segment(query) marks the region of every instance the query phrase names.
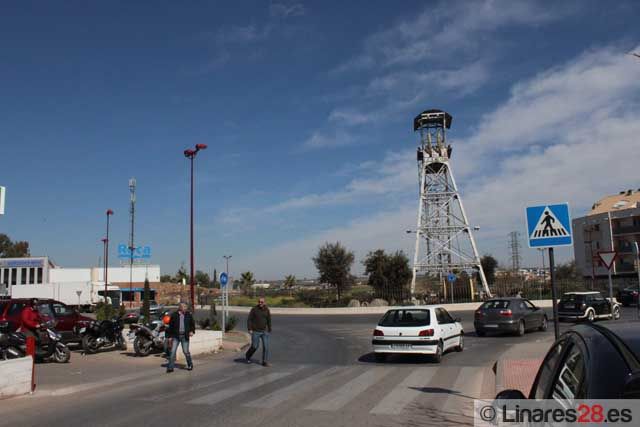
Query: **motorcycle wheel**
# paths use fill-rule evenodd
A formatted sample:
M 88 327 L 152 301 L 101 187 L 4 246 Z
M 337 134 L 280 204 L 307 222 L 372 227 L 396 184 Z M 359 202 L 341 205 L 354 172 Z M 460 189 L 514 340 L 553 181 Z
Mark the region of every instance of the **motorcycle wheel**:
M 98 346 L 97 339 L 94 337 L 90 335 L 85 335 L 82 339 L 82 347 L 86 354 L 93 354 L 97 352 L 98 350 Z
M 67 346 L 59 343 L 56 346 L 53 356 L 54 359 L 56 363 L 67 363 L 70 361 L 71 353 Z
M 137 356 L 144 357 L 148 356 L 151 352 L 152 346 L 148 340 L 144 338 L 136 337 L 133 344 L 135 352 Z

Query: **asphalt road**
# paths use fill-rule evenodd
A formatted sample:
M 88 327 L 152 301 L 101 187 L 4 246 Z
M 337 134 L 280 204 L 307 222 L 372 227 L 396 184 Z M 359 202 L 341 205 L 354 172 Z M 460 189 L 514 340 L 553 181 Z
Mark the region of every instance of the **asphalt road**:
M 519 343 L 539 341 L 542 352 L 553 339 L 552 327 L 546 332 L 532 332 L 523 337 L 507 336 L 476 337 L 472 329 L 473 312 L 451 313 L 460 318 L 466 331 L 465 351 L 446 353 L 441 364 L 434 364 L 427 358 L 411 356 L 391 358 L 386 364 L 374 364 L 370 351 L 371 333 L 380 315 L 310 316 L 273 316 L 272 367 L 242 363 L 242 353 L 226 353 L 196 359 L 194 371 L 179 370 L 165 375 L 159 358 L 140 360 L 127 381 L 89 383 L 79 391 L 63 396 L 40 394 L 0 402 L 0 425 L 40 426 L 44 425 L 93 426 L 169 425 L 190 426 L 212 425 L 217 426 L 369 426 L 474 425 L 470 417 L 473 398 L 493 398 L 494 375 L 491 368 L 500 355 Z M 106 369 L 119 362 L 131 371 L 132 359 L 113 352 L 97 355 L 92 369 Z M 45 366 L 40 369 L 73 370 L 73 357 L 71 364 Z M 623 318 L 635 318 L 635 308 L 623 310 Z M 240 329 L 245 327 L 246 315 L 238 313 Z

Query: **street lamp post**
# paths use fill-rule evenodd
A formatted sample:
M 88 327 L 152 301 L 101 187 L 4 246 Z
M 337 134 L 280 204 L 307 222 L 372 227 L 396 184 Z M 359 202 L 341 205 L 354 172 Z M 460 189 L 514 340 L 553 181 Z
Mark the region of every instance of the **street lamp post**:
M 541 254 L 542 262 L 542 275 L 543 273 L 542 280 L 542 284 L 539 289 L 539 299 L 542 300 L 542 288 L 546 282 L 546 274 L 545 263 L 544 248 L 538 248 L 538 250 Z
M 106 236 L 103 240 L 104 246 L 104 255 L 105 259 L 104 270 L 104 275 L 105 287 L 104 294 L 105 304 L 107 303 L 108 287 L 108 261 L 109 239 L 109 232 L 110 216 L 114 213 L 110 208 L 106 212 Z
M 228 302 L 228 290 L 229 282 L 227 282 L 227 285 L 225 285 L 225 289 L 223 291 L 223 331 L 224 331 L 226 323 L 227 312 Z M 226 262 L 226 269 L 225 271 L 227 276 L 227 280 L 229 281 L 230 276 L 229 275 L 229 261 L 232 257 L 232 255 L 224 255 L 223 258 L 225 258 Z
M 191 307 L 193 311 L 195 308 L 195 289 L 194 266 L 194 208 L 194 159 L 199 151 L 207 148 L 207 145 L 203 144 L 197 144 L 194 149 L 188 149 L 184 151 L 184 156 L 190 160 L 190 291 Z

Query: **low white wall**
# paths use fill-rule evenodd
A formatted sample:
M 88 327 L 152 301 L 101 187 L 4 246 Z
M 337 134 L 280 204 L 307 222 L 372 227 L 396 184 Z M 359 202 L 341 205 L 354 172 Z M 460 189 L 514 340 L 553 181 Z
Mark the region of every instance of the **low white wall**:
M 200 354 L 215 352 L 219 351 L 222 346 L 222 331 L 201 330 L 199 328 L 190 340 L 189 346 L 190 353 L 194 356 Z M 133 352 L 133 340 L 130 340 L 128 336 L 128 330 L 125 330 L 124 336 L 127 341 L 129 351 Z M 177 353 L 177 360 L 182 360 L 183 358 L 181 347 L 179 346 Z
M 384 306 L 382 307 L 343 307 L 321 308 L 286 308 L 270 307 L 270 313 L 275 314 L 325 315 L 329 315 L 334 314 L 338 315 L 345 314 L 383 314 L 388 310 L 392 308 L 400 308 L 402 307 Z M 467 311 L 477 309 L 483 302 L 475 302 L 473 303 L 441 304 L 447 311 Z M 533 300 L 532 303 L 539 307 L 548 308 L 552 306 L 551 300 Z M 229 310 L 235 312 L 241 312 L 248 313 L 252 307 L 230 306 Z M 208 306 L 204 306 L 203 309 L 208 309 Z
M 33 360 L 31 356 L 20 358 L 0 361 L 0 399 L 31 393 L 31 384 Z

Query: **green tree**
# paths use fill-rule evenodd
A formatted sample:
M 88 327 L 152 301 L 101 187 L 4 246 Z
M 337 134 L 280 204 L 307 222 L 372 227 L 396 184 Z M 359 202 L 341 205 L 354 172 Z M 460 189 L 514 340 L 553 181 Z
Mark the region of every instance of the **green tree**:
M 402 301 L 408 298 L 408 286 L 412 273 L 409 264 L 409 260 L 402 251 L 398 251 L 388 256 L 383 250 L 379 249 L 369 253 L 363 262 L 365 269 L 365 273 L 368 274 L 368 285 L 374 288 L 376 297 L 382 298 L 391 301 Z
M 241 274 L 240 283 L 240 288 L 245 294 L 248 293 L 251 287 L 255 282 L 254 276 L 252 272 L 248 271 Z
M 579 277 L 575 261 L 571 261 L 557 266 L 556 265 L 554 275 L 557 280 L 577 280 Z
M 212 281 L 211 284 L 213 285 L 210 287 L 214 288 L 217 288 L 218 286 L 218 280 L 217 271 L 218 270 L 214 269 Z
M 481 257 L 481 265 L 486 278 L 488 284 L 495 284 L 495 274 L 498 263 L 496 259 L 488 254 Z
M 289 290 L 290 295 L 291 295 L 293 287 L 296 285 L 297 281 L 295 275 L 289 275 L 285 277 L 284 286 L 285 288 Z
M 12 241 L 7 234 L 0 234 L 0 258 L 28 257 L 30 256 L 29 243 L 25 241 Z
M 173 280 L 171 276 L 169 275 L 161 275 L 160 280 L 161 283 L 171 283 Z
M 195 281 L 198 286 L 209 287 L 210 287 L 210 279 L 208 274 L 199 270 L 197 270 L 195 274 Z
M 189 276 L 183 263 L 176 274 L 175 279 L 176 282 L 182 284 L 183 282 L 183 278 L 188 284 L 189 280 Z
M 338 242 L 332 244 L 327 242 L 319 248 L 317 255 L 312 259 L 320 275 L 319 279 L 322 283 L 326 283 L 336 289 L 339 302 L 343 293 L 349 289 L 353 280 L 350 271 L 355 258 L 353 252 L 349 251 Z
M 150 286 L 148 278 L 145 278 L 144 285 L 143 298 L 141 311 L 141 315 L 143 316 L 146 323 L 150 323 Z

